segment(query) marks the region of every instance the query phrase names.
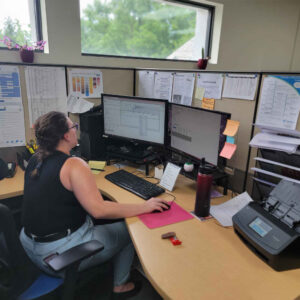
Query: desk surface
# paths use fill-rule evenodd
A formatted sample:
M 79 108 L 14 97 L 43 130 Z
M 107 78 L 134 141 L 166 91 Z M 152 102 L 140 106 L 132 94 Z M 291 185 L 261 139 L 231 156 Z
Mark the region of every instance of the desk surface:
M 281 272 L 276 272 L 255 255 L 240 241 L 231 228 L 223 228 L 213 219 L 203 222 L 194 219 L 150 230 L 136 216 L 126 220 L 133 241 L 147 277 L 164 299 L 232 299 L 236 300 L 259 299 L 296 299 L 300 294 L 300 269 Z M 95 175 L 98 187 L 103 194 L 121 203 L 142 203 L 142 199 L 118 187 L 103 178 L 104 176 L 116 169 L 113 167 L 107 167 L 105 172 Z M 176 202 L 188 211 L 193 210 L 195 194 L 195 182 L 180 176 L 173 192 L 176 197 Z M 0 182 L 0 199 L 22 194 L 20 190 L 22 173 L 19 169 L 14 179 L 6 179 Z M 173 246 L 170 241 L 161 239 L 161 234 L 170 231 L 175 231 L 178 237 L 183 243 L 179 246 Z M 221 199 L 213 199 L 212 204 L 220 203 Z M 15 193 L 13 192 L 14 180 L 16 180 Z M 166 195 L 164 197 L 171 200 L 170 196 Z M 7 187 L 8 182 L 13 186 Z

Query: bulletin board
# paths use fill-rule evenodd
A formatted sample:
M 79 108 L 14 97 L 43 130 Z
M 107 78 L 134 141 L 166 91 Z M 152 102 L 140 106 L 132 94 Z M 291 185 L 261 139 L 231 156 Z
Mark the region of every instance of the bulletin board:
M 103 92 L 105 93 L 127 95 L 134 95 L 134 69 L 123 68 L 116 68 L 98 67 L 96 68 L 102 72 L 103 78 Z M 20 77 L 21 95 L 23 106 L 24 116 L 25 132 L 26 142 L 29 142 L 30 140 L 35 138 L 34 131 L 30 125 L 27 91 L 25 76 L 25 69 L 27 65 L 23 64 L 6 64 L 11 65 L 18 67 Z M 31 64 L 30 66 L 39 67 L 56 67 L 64 69 L 64 74 L 66 94 L 68 94 L 68 70 L 73 68 L 92 69 L 97 69 L 84 66 L 48 65 Z M 12 161 L 16 159 L 16 153 L 23 147 L 8 147 L 4 148 L 0 148 L 0 157 L 7 161 Z M 99 97 L 97 98 L 90 98 L 87 100 L 98 106 L 101 102 L 101 98 Z M 70 114 L 70 118 L 75 122 L 79 122 L 79 118 L 78 114 Z M 4 62 L 2 65 L 6 65 Z
M 254 75 L 258 78 L 255 91 L 254 100 L 248 100 L 228 98 L 222 98 L 219 100 L 215 100 L 215 105 L 214 110 L 226 112 L 231 113 L 231 119 L 239 121 L 240 125 L 238 133 L 236 142 L 237 146 L 237 150 L 231 159 L 226 161 L 228 166 L 245 172 L 247 168 L 248 149 L 248 145 L 250 140 L 253 120 L 254 115 L 259 84 L 261 77 L 259 73 L 247 72 L 206 72 L 209 73 L 216 73 L 225 75 L 228 74 L 242 75 L 245 74 Z M 149 71 L 168 72 L 181 72 L 185 73 L 189 72 L 194 73 L 202 73 L 198 71 L 174 70 L 158 70 L 148 69 Z M 136 91 L 135 89 L 136 95 L 139 95 L 139 77 L 137 73 L 136 80 Z M 194 100 L 195 98 L 195 91 L 196 79 L 195 81 L 193 97 L 193 107 L 195 104 Z M 148 70 L 146 69 L 141 69 L 136 71 L 137 72 Z M 201 102 L 196 106 L 201 106 Z M 224 82 L 223 85 L 224 88 Z

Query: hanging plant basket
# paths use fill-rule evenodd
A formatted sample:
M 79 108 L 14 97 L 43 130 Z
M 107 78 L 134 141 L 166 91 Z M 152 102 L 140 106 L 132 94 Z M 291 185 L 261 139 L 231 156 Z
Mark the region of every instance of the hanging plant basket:
M 22 62 L 31 63 L 33 63 L 34 57 L 34 51 L 25 49 L 21 49 L 20 51 L 20 55 Z

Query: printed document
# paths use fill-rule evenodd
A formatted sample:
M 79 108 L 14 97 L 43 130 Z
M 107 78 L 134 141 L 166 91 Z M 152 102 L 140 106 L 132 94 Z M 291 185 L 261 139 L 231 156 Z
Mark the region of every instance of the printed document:
M 199 88 L 204 88 L 205 90 L 204 97 L 206 98 L 221 99 L 221 96 L 223 84 L 223 74 L 211 73 L 197 73 L 197 77 L 196 90 Z
M 233 215 L 234 215 L 240 210 L 244 207 L 250 202 L 254 200 L 249 196 L 247 192 L 245 192 L 229 200 L 222 204 L 218 205 L 212 205 L 210 209 L 210 214 L 216 219 L 217 219 L 220 224 L 225 227 L 229 226 L 233 226 L 232 219 Z
M 174 76 L 173 84 L 172 101 L 173 103 L 182 104 L 187 106 L 191 106 L 192 102 L 192 97 L 194 89 L 195 75 L 194 73 L 175 73 Z
M 47 67 L 25 66 L 25 74 L 29 114 L 30 124 L 31 128 L 39 116 L 52 111 L 59 111 L 67 114 L 67 101 L 66 88 L 65 71 L 64 67 Z
M 163 99 L 165 99 L 169 101 L 170 103 L 172 94 L 173 78 L 173 73 L 169 72 L 155 72 L 154 91 L 154 98 Z
M 281 151 L 289 153 L 295 153 L 297 149 L 298 145 L 300 145 L 300 139 L 298 138 L 289 137 L 273 134 L 262 132 L 261 133 L 257 133 L 252 139 L 249 144 L 252 147 L 275 150 Z
M 174 190 L 173 189 L 178 176 L 181 169 L 182 168 L 169 162 L 166 167 L 163 174 L 162 178 L 160 182 L 160 185 L 170 191 Z
M 256 74 L 226 74 L 223 92 L 222 98 L 227 98 L 242 99 L 247 100 L 254 100 L 257 85 L 258 77 Z
M 103 76 L 101 71 L 96 69 L 83 69 L 73 69 L 69 70 L 68 74 L 69 82 L 69 95 L 71 94 L 75 96 L 86 98 L 100 98 L 103 91 Z
M 22 101 L 21 94 L 20 79 L 19 70 L 17 66 L 11 66 L 1 65 L 0 68 L 0 147 L 6 147 L 25 146 L 25 131 L 24 114 Z
M 83 113 L 89 111 L 94 105 L 94 104 L 88 101 L 83 99 L 84 98 L 74 96 L 74 95 L 71 94 L 68 96 L 67 105 L 68 112 L 73 113 Z
M 138 96 L 148 98 L 154 98 L 154 71 L 138 71 Z
M 295 129 L 299 115 L 300 103 L 300 76 L 266 76 L 263 82 L 258 112 L 256 121 L 257 125 L 267 125 L 280 128 Z

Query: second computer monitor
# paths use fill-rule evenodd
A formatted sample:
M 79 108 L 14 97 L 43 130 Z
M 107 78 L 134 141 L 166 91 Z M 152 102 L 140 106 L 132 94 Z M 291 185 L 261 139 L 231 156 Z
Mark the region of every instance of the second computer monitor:
M 217 165 L 218 163 L 218 158 L 221 144 L 224 144 L 225 138 L 222 133 L 226 125 L 226 120 L 230 118 L 230 114 L 215 111 L 211 112 L 206 110 L 190 107 L 180 105 L 172 104 L 171 109 L 170 121 L 171 139 L 170 145 L 173 149 L 178 150 L 197 159 L 205 158 L 210 163 Z
M 167 122 L 167 101 L 155 99 L 142 98 L 138 97 L 103 94 L 102 99 L 104 123 L 104 134 L 111 137 L 132 140 L 145 143 L 165 145 Z

